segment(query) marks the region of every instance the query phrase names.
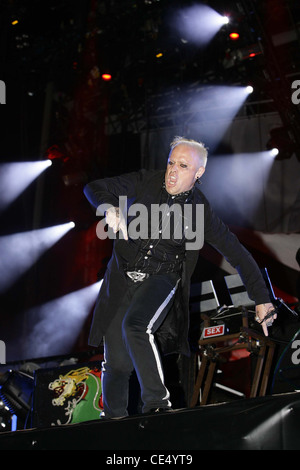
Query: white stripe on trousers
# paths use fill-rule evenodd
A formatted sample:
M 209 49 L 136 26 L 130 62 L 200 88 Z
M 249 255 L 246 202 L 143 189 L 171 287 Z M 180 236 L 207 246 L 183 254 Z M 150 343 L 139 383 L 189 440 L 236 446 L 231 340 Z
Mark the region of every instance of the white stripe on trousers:
M 154 324 L 164 309 L 168 304 L 172 298 L 176 291 L 179 281 L 179 279 L 175 286 L 171 291 L 164 301 L 160 306 L 150 321 L 147 327 L 146 333 L 148 334 L 149 338 L 149 342 L 152 348 L 153 352 L 155 358 L 158 371 L 162 383 L 164 386 L 164 375 L 163 370 L 160 359 L 160 356 L 155 343 L 153 334 L 152 333 L 152 329 Z M 162 399 L 168 399 L 170 396 L 170 394 L 166 387 L 166 396 Z M 169 407 L 171 404 L 169 401 Z

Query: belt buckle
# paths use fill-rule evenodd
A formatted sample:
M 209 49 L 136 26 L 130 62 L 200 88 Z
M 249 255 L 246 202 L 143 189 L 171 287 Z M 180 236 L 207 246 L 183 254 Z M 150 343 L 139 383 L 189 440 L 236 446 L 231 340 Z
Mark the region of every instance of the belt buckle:
M 139 282 L 143 281 L 146 277 L 146 273 L 139 272 L 133 271 L 127 271 L 126 273 L 130 279 L 134 282 Z

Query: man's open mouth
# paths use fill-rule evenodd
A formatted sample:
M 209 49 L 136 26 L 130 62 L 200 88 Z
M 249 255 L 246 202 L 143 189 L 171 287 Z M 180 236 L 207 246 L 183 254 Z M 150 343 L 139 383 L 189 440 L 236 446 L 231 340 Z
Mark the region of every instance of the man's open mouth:
M 174 176 L 169 176 L 167 180 L 168 185 L 170 186 L 174 186 L 176 184 L 177 180 L 178 179 Z

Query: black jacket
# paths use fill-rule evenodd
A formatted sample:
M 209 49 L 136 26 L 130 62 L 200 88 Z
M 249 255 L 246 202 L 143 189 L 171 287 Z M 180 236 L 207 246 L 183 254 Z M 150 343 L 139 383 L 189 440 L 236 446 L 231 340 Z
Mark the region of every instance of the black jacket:
M 205 196 L 199 189 L 194 188 L 191 204 L 204 204 L 204 240 L 218 250 L 239 273 L 247 290 L 249 297 L 257 304 L 270 302 L 269 294 L 259 268 L 251 255 L 241 244 L 235 236 L 213 211 Z M 91 204 L 96 208 L 101 204 L 119 205 L 119 196 L 127 196 L 129 203 L 141 203 L 147 205 L 158 202 L 161 189 L 164 178 L 164 171 L 154 170 L 141 170 L 141 171 L 95 181 L 85 185 L 84 193 Z M 181 276 L 180 287 L 176 292 L 174 303 L 165 321 L 159 329 L 156 335 L 163 353 L 171 353 L 175 352 L 189 355 L 188 333 L 189 327 L 189 303 L 190 281 L 198 260 L 199 250 L 187 250 Z M 127 284 L 118 247 L 127 242 L 117 238 L 114 242 L 114 246 L 112 256 L 108 264 L 96 304 L 88 344 L 98 347 L 113 316 L 122 300 Z

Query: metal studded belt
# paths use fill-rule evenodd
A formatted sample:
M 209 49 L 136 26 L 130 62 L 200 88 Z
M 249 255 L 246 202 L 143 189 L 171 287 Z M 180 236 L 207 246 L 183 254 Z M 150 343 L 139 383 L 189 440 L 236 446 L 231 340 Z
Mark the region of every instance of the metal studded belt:
M 136 282 L 140 282 L 149 277 L 149 274 L 140 272 L 132 271 L 127 271 L 126 273 L 129 278 L 133 281 Z

